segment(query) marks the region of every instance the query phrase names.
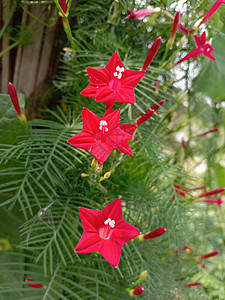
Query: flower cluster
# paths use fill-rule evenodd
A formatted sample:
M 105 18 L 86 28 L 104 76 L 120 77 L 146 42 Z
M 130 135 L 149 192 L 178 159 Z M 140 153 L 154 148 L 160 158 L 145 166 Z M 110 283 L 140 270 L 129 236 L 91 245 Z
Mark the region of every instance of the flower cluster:
M 161 43 L 161 38 L 158 38 L 153 44 L 140 71 L 126 69 L 117 52 L 114 53 L 104 68 L 97 69 L 88 66 L 87 70 L 90 83 L 80 94 L 87 97 L 93 97 L 98 102 L 105 103 L 106 110 L 102 118 L 97 116 L 86 108 L 83 108 L 82 116 L 83 120 L 83 130 L 75 136 L 70 138 L 68 141 L 71 145 L 88 151 L 95 157 L 99 164 L 103 164 L 107 159 L 113 149 L 116 149 L 125 154 L 134 155 L 128 143 L 133 138 L 132 135 L 135 131 L 137 127 L 151 117 L 157 108 L 158 109 L 164 102 L 164 100 L 159 101 L 158 104 L 152 105 L 151 110 L 147 110 L 146 114 L 140 117 L 135 124 L 124 124 L 120 123 L 120 109 L 113 111 L 112 107 L 115 102 L 135 104 L 135 98 L 134 89 L 145 74 L 147 68 L 153 59 L 157 52 Z

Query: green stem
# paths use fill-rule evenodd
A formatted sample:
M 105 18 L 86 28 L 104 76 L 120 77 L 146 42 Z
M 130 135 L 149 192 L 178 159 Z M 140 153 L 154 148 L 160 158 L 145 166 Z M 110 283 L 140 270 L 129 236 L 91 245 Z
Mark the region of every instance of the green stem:
M 24 5 L 46 5 L 53 4 L 54 2 L 53 0 L 51 1 L 21 1 L 21 4 Z
M 169 47 L 167 43 L 166 48 L 164 54 L 160 63 L 158 67 L 159 68 L 162 66 L 166 58 L 170 47 Z
M 0 31 L 0 40 L 7 29 L 11 19 L 16 9 L 17 5 L 17 1 L 15 1 L 14 0 L 13 5 L 11 9 L 7 19 L 2 28 Z
M 0 53 L 0 58 L 2 56 L 9 51 L 20 44 L 20 41 L 16 41 L 16 42 L 12 44 L 1 52 Z

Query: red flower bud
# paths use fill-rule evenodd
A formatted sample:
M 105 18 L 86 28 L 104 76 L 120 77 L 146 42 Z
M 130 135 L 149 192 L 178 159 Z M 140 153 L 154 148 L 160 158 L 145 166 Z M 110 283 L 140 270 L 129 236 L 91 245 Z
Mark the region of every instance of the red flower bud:
M 208 192 L 204 193 L 199 196 L 198 197 L 198 198 L 214 195 L 220 193 L 224 191 L 225 191 L 225 188 L 217 188 L 219 189 L 212 190 Z
M 160 106 L 164 104 L 165 100 L 160 100 L 156 103 L 158 104 L 154 104 L 151 106 L 151 110 L 152 110 L 156 111 Z
M 135 122 L 138 127 L 140 125 L 149 119 L 150 118 L 151 118 L 154 113 L 165 101 L 166 100 L 161 100 L 156 103 L 158 104 L 154 104 L 151 106 L 151 110 L 148 109 L 145 113 L 146 114 L 141 115 L 141 117 Z
M 143 236 L 143 238 L 144 240 L 149 239 L 155 238 L 160 236 L 162 235 L 167 231 L 166 228 L 159 228 Z
M 14 86 L 11 82 L 9 82 L 8 87 L 8 92 L 10 96 L 12 103 L 15 109 L 20 120 L 24 119 L 25 118 L 21 111 L 19 103 L 17 94 L 16 90 Z
M 217 128 L 213 129 L 212 129 L 199 135 L 200 136 L 204 136 L 210 133 L 214 132 L 218 132 L 220 130 Z
M 175 16 L 173 25 L 172 30 L 171 38 L 172 42 L 174 41 L 175 37 L 178 27 L 178 26 L 180 22 L 180 14 L 178 11 Z
M 156 54 L 160 46 L 161 42 L 161 37 L 160 37 L 156 39 L 150 49 L 147 56 L 141 69 L 141 71 L 146 71 L 146 70 L 152 61 Z
M 219 254 L 219 251 L 215 251 L 201 256 L 200 255 L 199 259 L 205 259 L 215 256 Z
M 28 284 L 28 286 L 35 288 L 46 288 L 44 285 L 40 284 Z M 31 282 L 35 280 L 30 279 L 26 279 L 26 282 L 30 282 L 31 280 Z
M 138 286 L 133 290 L 131 290 L 131 295 L 134 296 L 142 295 L 145 291 L 145 288 L 142 286 Z
M 66 0 L 60 0 L 60 6 L 64 13 L 66 14 L 67 9 L 66 4 Z
M 203 284 L 200 282 L 195 282 L 197 283 L 186 284 L 185 287 L 199 286 Z

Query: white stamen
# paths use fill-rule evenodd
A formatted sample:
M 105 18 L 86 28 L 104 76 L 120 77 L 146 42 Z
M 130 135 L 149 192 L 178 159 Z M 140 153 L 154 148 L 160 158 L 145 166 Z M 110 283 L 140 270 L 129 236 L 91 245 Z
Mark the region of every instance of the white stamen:
M 104 129 L 107 133 L 108 129 L 106 126 L 107 126 L 107 122 L 105 120 L 101 120 L 100 123 L 99 129 L 104 131 Z
M 123 66 L 121 69 L 118 65 L 116 68 L 116 71 L 118 72 L 114 72 L 113 75 L 119 79 L 123 78 L 122 77 L 122 72 L 126 71 L 125 70 Z
M 115 221 L 113 220 L 110 219 L 112 218 L 108 218 L 105 222 L 104 220 L 104 224 L 107 225 L 108 224 L 111 228 L 115 227 Z

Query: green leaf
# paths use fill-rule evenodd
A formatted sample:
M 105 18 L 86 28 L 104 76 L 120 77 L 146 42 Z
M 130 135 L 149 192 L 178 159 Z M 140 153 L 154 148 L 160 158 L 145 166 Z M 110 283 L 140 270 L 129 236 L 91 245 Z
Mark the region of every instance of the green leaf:
M 216 169 L 215 167 L 216 176 L 219 188 L 220 187 L 225 187 L 225 169 L 220 163 L 216 163 Z
M 13 106 L 9 95 L 0 95 L 0 103 L 1 107 L 0 112 L 0 128 L 1 144 L 16 144 L 18 141 L 19 136 L 26 134 L 27 130 L 27 126 L 26 123 L 21 123 L 18 118 L 17 114 L 14 107 Z M 19 100 L 21 109 L 23 112 L 24 108 L 24 96 L 22 95 L 18 95 Z

